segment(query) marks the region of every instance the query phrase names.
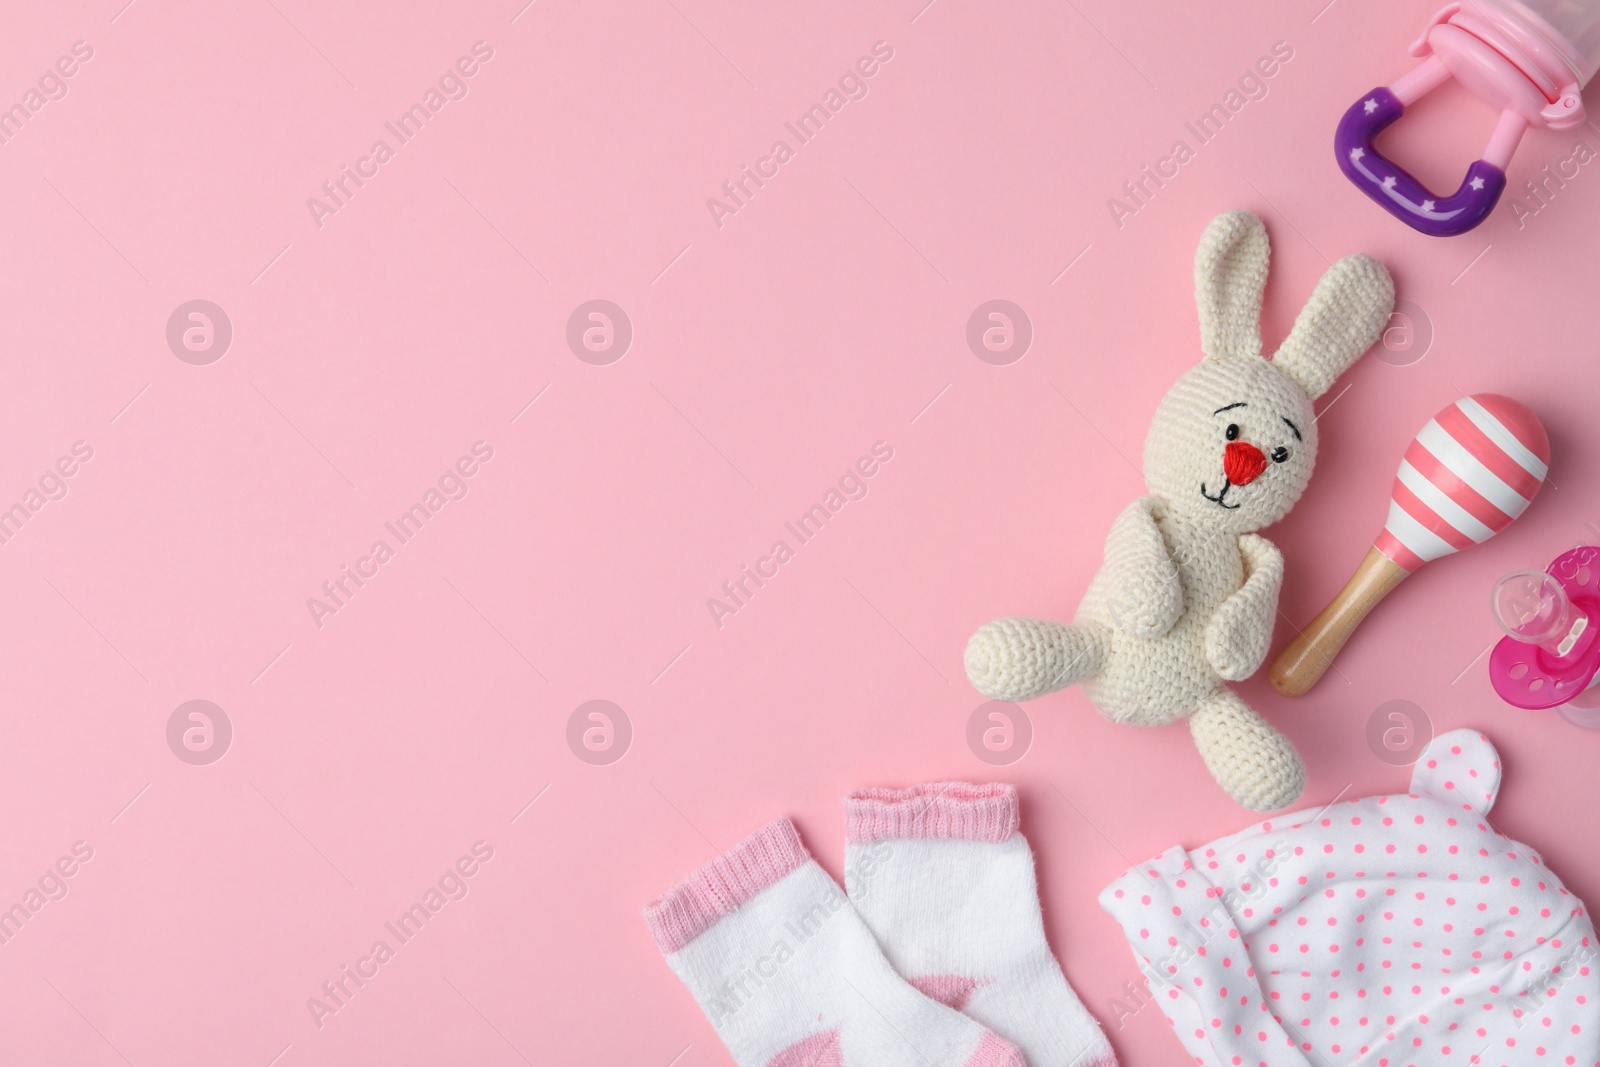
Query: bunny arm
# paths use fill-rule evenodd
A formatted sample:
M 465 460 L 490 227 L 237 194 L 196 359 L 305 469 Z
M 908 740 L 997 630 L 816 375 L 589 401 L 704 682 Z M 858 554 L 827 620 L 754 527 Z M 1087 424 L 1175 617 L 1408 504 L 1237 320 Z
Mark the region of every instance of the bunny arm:
M 1247 576 L 1242 586 L 1223 601 L 1206 625 L 1204 647 L 1206 659 L 1221 678 L 1231 681 L 1245 680 L 1259 669 L 1269 649 L 1283 574 L 1283 558 L 1280 551 L 1269 541 L 1255 534 L 1244 534 L 1238 541 Z
M 1104 571 L 1108 580 L 1107 603 L 1114 624 L 1138 637 L 1150 639 L 1162 636 L 1182 617 L 1184 610 L 1183 592 L 1178 570 L 1155 518 L 1152 497 L 1136 499 L 1113 523 L 1105 544 Z

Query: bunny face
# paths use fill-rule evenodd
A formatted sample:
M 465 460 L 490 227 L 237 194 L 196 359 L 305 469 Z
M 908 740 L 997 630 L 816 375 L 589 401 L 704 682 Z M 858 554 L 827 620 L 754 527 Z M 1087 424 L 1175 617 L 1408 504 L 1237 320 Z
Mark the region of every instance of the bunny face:
M 1310 399 L 1296 383 L 1260 356 L 1242 356 L 1202 362 L 1182 376 L 1162 401 L 1154 417 L 1145 443 L 1144 474 L 1151 492 L 1165 501 L 1170 511 L 1201 526 L 1239 534 L 1256 531 L 1281 519 L 1298 499 L 1309 481 L 1317 450 L 1317 428 Z
M 1265 229 L 1255 215 L 1238 211 L 1221 214 L 1208 226 L 1196 254 L 1195 277 L 1203 361 L 1180 378 L 1160 404 L 1146 441 L 1144 472 L 1149 487 L 1174 512 L 1207 528 L 1239 533 L 1253 532 L 1284 517 L 1306 487 L 1315 459 L 1318 432 L 1311 404 L 1376 340 L 1393 307 L 1393 285 L 1383 266 L 1365 255 L 1349 255 L 1329 267 L 1271 362 L 1263 357 L 1258 321 L 1271 255 Z

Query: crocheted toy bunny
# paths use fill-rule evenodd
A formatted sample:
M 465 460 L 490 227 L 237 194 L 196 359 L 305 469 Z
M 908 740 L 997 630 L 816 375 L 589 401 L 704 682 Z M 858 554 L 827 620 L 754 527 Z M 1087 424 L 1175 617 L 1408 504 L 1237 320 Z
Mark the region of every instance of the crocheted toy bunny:
M 1081 603 L 1073 624 L 1010 617 L 989 623 L 971 637 L 964 659 L 973 686 L 992 700 L 1024 701 L 1077 682 L 1105 718 L 1129 725 L 1158 726 L 1189 716 L 1196 745 L 1213 777 L 1238 803 L 1262 812 L 1293 803 L 1304 787 L 1304 767 L 1292 744 L 1223 684 L 1252 676 L 1268 651 L 1284 567 L 1278 548 L 1254 532 L 1281 519 L 1300 497 L 1312 472 L 1319 438 L 1312 402 L 1377 339 L 1393 308 L 1393 285 L 1383 266 L 1367 255 L 1349 255 L 1328 269 L 1273 359 L 1263 359 L 1258 318 L 1269 264 L 1269 244 L 1261 221 L 1247 212 L 1228 212 L 1213 220 L 1199 243 L 1195 271 L 1203 360 L 1180 377 L 1156 410 L 1145 444 L 1144 475 L 1151 494 L 1136 501 L 1115 520 L 1106 541 L 1102 566 Z

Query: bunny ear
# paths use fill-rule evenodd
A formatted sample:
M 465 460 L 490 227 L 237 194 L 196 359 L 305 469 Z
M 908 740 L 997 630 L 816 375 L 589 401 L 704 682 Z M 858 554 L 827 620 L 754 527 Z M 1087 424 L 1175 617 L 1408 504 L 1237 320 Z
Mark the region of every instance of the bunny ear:
M 1197 250 L 1195 266 L 1196 300 L 1199 313 L 1202 349 L 1207 359 L 1220 359 L 1235 356 L 1261 356 L 1260 313 L 1269 264 L 1269 246 L 1264 225 L 1250 212 L 1234 211 L 1221 214 L 1208 225 Z
M 1296 382 L 1313 399 L 1323 394 L 1356 359 L 1377 341 L 1392 312 L 1394 303 L 1393 282 L 1383 265 L 1369 256 L 1355 253 L 1338 261 L 1323 275 L 1288 336 L 1272 359 L 1275 366 Z

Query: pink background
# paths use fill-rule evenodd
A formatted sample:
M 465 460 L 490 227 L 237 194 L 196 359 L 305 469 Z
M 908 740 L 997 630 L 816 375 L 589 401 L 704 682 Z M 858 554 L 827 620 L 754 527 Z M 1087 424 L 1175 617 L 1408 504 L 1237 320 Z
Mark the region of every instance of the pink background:
M 1526 517 L 1491 544 L 1429 566 L 1384 604 L 1311 696 L 1285 700 L 1257 679 L 1242 689 L 1307 755 L 1307 803 L 1402 788 L 1407 775 L 1368 750 L 1365 724 L 1384 701 L 1414 701 L 1437 727 L 1484 727 L 1508 763 L 1496 825 L 1537 847 L 1580 895 L 1600 898 L 1595 734 L 1497 702 L 1480 655 L 1496 634 L 1487 606 L 1492 579 L 1599 536 L 1591 315 L 1600 172 L 1585 166 L 1533 216 L 1502 208 L 1478 231 L 1446 242 L 1418 236 L 1381 213 L 1338 174 L 1329 150 L 1336 118 L 1358 94 L 1401 73 L 1430 1 L 1150 3 L 891 0 L 762 6 L 693 0 L 419 5 L 99 0 L 11 8 L 0 41 L 0 102 L 9 107 L 81 39 L 94 55 L 1 149 L 0 504 L 16 503 L 79 440 L 94 454 L 0 551 L 5 722 L 0 758 L 0 905 L 20 900 L 80 840 L 94 854 L 0 951 L 0 1062 L 35 1064 L 727 1064 L 728 1054 L 645 936 L 640 905 L 763 821 L 789 813 L 823 866 L 840 875 L 840 797 L 851 787 L 945 778 L 1016 781 L 1039 862 L 1049 933 L 1071 980 L 1099 1017 L 1137 970 L 1095 894 L 1131 861 L 1236 829 L 1248 819 L 1208 779 L 1183 727 L 1141 733 L 1102 722 L 1076 690 L 1029 704 L 1034 742 L 1018 763 L 993 769 L 969 752 L 962 647 L 977 624 L 1004 613 L 1067 617 L 1095 567 L 1108 522 L 1142 487 L 1131 465 L 1157 397 L 1197 355 L 1190 257 L 1208 218 L 1235 206 L 1261 213 L 1275 242 L 1266 334 L 1280 339 L 1327 260 L 1360 249 L 1383 258 L 1419 316 L 1324 399 L 1324 457 L 1305 500 L 1272 535 L 1289 560 L 1282 613 L 1303 624 L 1343 582 L 1381 524 L 1397 458 L 1428 415 L 1463 392 L 1505 391 L 1543 414 L 1556 452 L 1551 484 Z M 880 439 L 895 452 L 868 487 L 720 629 L 705 604 Z M 494 850 L 453 901 L 319 1029 L 307 1001 L 479 840 Z M 867 87 L 719 229 L 705 201 L 757 159 L 878 40 L 894 50 Z M 479 440 L 494 450 L 466 487 L 319 629 L 306 605 Z M 452 101 L 319 228 L 306 205 L 479 40 L 494 51 Z M 1401 153 L 1426 179 L 1452 184 L 1493 119 L 1453 88 L 1414 109 Z M 573 309 L 596 297 L 617 302 L 633 323 L 632 347 L 610 366 L 581 362 L 564 340 Z M 222 306 L 235 332 L 224 358 L 203 367 L 176 359 L 164 336 L 173 309 L 197 297 Z M 1036 337 L 1020 362 L 990 366 L 966 346 L 967 316 L 996 297 L 1025 308 Z M 590 766 L 567 747 L 567 718 L 591 698 L 623 707 L 634 735 L 621 761 Z M 235 732 L 222 760 L 191 766 L 167 747 L 168 717 L 193 698 L 216 702 Z M 1186 128 L 1280 40 L 1294 55 L 1212 142 L 1198 147 Z M 1197 154 L 1121 227 L 1106 202 L 1182 137 Z M 1180 1051 L 1153 1010 L 1108 1029 L 1125 1065 L 1171 1064 Z M 1510 196 L 1597 130 L 1530 134 L 1512 170 Z

